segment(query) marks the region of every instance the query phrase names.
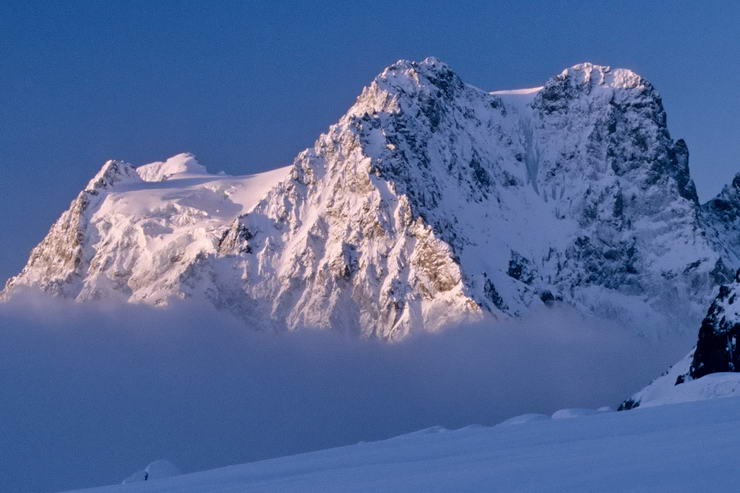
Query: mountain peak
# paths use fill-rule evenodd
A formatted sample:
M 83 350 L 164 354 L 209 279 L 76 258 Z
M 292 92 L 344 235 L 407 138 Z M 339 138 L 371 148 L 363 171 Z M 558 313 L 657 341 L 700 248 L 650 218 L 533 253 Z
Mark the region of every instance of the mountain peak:
M 180 153 L 161 162 L 154 162 L 140 166 L 135 170 L 144 181 L 154 182 L 159 181 L 165 181 L 176 175 L 191 174 L 200 175 L 207 174 L 206 168 L 198 162 L 195 156 L 191 153 Z
M 95 176 L 90 180 L 85 189 L 86 191 L 93 192 L 107 188 L 121 182 L 135 180 L 139 179 L 133 167 L 131 164 L 121 161 L 113 160 L 107 160 Z
M 169 184 L 118 187 L 80 195 L 33 254 L 26 269 L 8 286 L 32 286 L 80 300 L 122 295 L 131 301 L 161 304 L 172 296 L 204 299 L 255 326 L 357 328 L 360 334 L 397 340 L 418 329 L 432 330 L 488 312 L 497 317 L 520 316 L 532 308 L 562 302 L 588 313 L 607 316 L 643 333 L 692 330 L 701 319 L 712 289 L 739 265 L 733 215 L 700 211 L 689 174 L 687 147 L 671 139 L 660 99 L 644 80 L 630 71 L 591 64 L 576 64 L 538 89 L 490 94 L 466 84 L 445 63 L 430 57 L 420 61 L 401 60 L 387 67 L 364 90 L 349 112 L 283 170 L 260 177 L 211 177 L 190 153 L 135 168 L 111 161 L 95 182 L 108 183 L 125 177 Z M 61 268 L 58 259 L 71 243 L 80 246 Z M 667 282 L 676 286 L 675 295 L 666 296 Z
M 737 173 L 733 178 L 732 183 L 732 187 L 736 189 L 740 189 L 740 173 Z
M 445 63 L 433 57 L 428 57 L 420 61 L 401 59 L 385 68 L 379 75 L 375 77 L 371 84 L 363 89 L 355 104 L 346 115 L 351 117 L 383 112 L 395 113 L 403 110 L 404 102 L 412 104 L 419 103 L 423 105 L 434 104 L 438 101 L 451 99 L 465 88 L 465 84 L 455 72 Z
M 592 87 L 598 86 L 619 89 L 641 89 L 652 87 L 649 82 L 639 75 L 631 70 L 623 68 L 617 68 L 615 69 L 610 66 L 599 65 L 588 62 L 584 62 L 565 69 L 554 79 L 558 80 L 569 80 L 577 85 L 584 85 Z
M 428 57 L 419 62 L 402 59 L 387 67 L 372 82 L 387 90 L 404 92 L 415 95 L 423 89 L 432 90 L 440 90 L 449 95 L 452 89 L 463 86 L 462 80 L 451 69 L 447 64 L 433 57 Z
M 383 70 L 379 76 L 381 78 L 387 77 L 391 74 L 405 73 L 406 74 L 422 74 L 426 75 L 437 74 L 443 74 L 452 72 L 449 65 L 435 57 L 427 57 L 420 61 L 404 59 L 400 59 Z

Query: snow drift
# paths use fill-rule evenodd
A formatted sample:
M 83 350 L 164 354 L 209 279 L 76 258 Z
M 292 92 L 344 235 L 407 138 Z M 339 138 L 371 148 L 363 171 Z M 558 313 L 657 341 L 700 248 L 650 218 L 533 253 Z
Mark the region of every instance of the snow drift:
M 493 491 L 520 492 L 654 492 L 693 493 L 697 491 L 734 491 L 737 485 L 736 462 L 740 447 L 740 397 L 638 410 L 628 413 L 603 413 L 558 420 L 543 419 L 494 427 L 469 427 L 452 431 L 441 428 L 433 428 L 386 440 L 213 470 L 150 483 L 147 487 L 105 488 L 86 490 L 92 493 L 162 493 L 176 491 L 183 493 L 225 493 L 233 491 L 299 493 L 314 492 L 470 492 Z

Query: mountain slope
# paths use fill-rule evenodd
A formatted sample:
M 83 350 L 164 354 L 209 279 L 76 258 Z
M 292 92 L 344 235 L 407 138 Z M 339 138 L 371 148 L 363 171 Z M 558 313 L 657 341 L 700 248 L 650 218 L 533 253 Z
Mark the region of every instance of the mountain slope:
M 697 344 L 691 352 L 662 375 L 622 404 L 620 409 L 661 405 L 667 403 L 682 402 L 740 395 L 740 353 L 738 349 L 738 339 L 740 332 L 740 272 L 738 271 L 733 284 L 720 286 L 718 294 L 711 304 L 699 330 Z
M 501 424 L 494 427 L 469 427 L 454 431 L 437 428 L 429 429 L 391 439 L 223 468 L 158 480 L 84 490 L 91 493 L 182 492 L 215 493 L 239 491 L 260 492 L 363 492 L 388 491 L 462 492 L 497 491 L 536 492 L 580 492 L 669 491 L 673 492 L 732 491 L 736 488 L 736 458 L 740 450 L 740 398 L 671 405 L 625 413 L 608 412 L 568 419 L 551 419 L 543 415 L 517 417 L 520 424 Z
M 179 283 L 183 272 L 201 255 L 215 254 L 218 239 L 231 220 L 243 211 L 249 210 L 274 183 L 287 177 L 288 169 L 284 168 L 257 175 L 234 177 L 211 175 L 190 154 L 181 154 L 162 162 L 152 163 L 137 168 L 121 161 L 108 161 L 52 227 L 46 238 L 33 250 L 23 271 L 7 283 L 6 292 L 30 286 L 52 294 L 84 301 L 111 298 L 157 305 L 165 303 L 169 296 L 182 296 Z
M 671 139 L 660 97 L 650 83 L 631 71 L 588 64 L 575 65 L 535 89 L 488 93 L 464 83 L 447 65 L 431 57 L 420 62 L 400 61 L 386 68 L 362 93 L 347 113 L 288 167 L 256 180 L 266 185 L 251 191 L 248 206 L 236 199 L 239 178 L 206 176 L 197 163 L 156 163 L 138 168 L 115 162 L 125 180 L 113 179 L 92 198 L 77 199 L 33 254 L 23 272 L 7 283 L 6 295 L 25 285 L 80 300 L 114 297 L 161 305 L 171 296 L 203 298 L 258 327 L 330 327 L 395 340 L 421 329 L 430 330 L 490 313 L 497 317 L 519 316 L 535 305 L 565 302 L 586 313 L 613 318 L 643 333 L 658 334 L 692 330 L 714 288 L 736 268 L 738 243 L 732 235 L 726 208 L 699 204 L 689 173 L 687 145 Z M 148 196 L 146 210 L 129 207 L 143 190 L 163 189 L 168 193 Z M 80 247 L 74 258 L 59 262 L 64 243 L 74 236 Z M 721 203 L 737 204 L 734 195 Z

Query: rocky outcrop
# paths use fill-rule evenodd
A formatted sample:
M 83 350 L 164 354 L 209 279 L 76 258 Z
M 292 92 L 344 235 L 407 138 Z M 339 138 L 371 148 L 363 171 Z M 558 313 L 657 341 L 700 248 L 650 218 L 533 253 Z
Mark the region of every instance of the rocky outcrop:
M 53 295 L 74 298 L 84 283 L 93 253 L 91 247 L 95 240 L 96 232 L 89 229 L 89 211 L 93 210 L 106 198 L 106 194 L 117 185 L 140 180 L 133 166 L 127 163 L 112 160 L 105 163 L 101 169 L 71 203 L 69 207 L 54 224 L 42 242 L 32 250 L 27 264 L 19 275 L 9 280 L 1 296 L 6 295 L 15 288 L 23 285 L 32 286 Z
M 724 373 L 740 372 L 740 355 L 738 349 L 738 340 L 740 333 L 740 270 L 736 272 L 733 284 L 719 286 L 719 292 L 712 302 L 700 326 L 697 344 L 691 352 L 668 371 L 645 388 L 621 404 L 618 410 L 627 410 L 646 405 L 655 405 L 683 400 L 697 400 L 701 398 L 721 397 L 740 393 L 740 377 L 720 376 L 710 379 L 703 379 L 708 375 Z
M 720 372 L 740 372 L 740 352 L 738 348 L 738 340 L 740 336 L 740 291 L 740 272 L 739 270 L 734 283 L 728 286 L 721 286 L 718 295 L 712 303 L 700 328 L 696 347 L 688 373 L 688 377 L 692 379 L 698 379 L 708 374 Z

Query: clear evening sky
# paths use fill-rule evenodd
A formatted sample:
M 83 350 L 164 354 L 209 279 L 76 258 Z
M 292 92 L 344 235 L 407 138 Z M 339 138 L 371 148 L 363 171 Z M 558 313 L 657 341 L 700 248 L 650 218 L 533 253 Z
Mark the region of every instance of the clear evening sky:
M 584 61 L 633 69 L 653 82 L 663 95 L 673 137 L 687 139 L 693 176 L 703 200 L 712 197 L 740 168 L 740 2 L 599 1 L 567 2 L 440 2 L 432 1 L 292 2 L 162 1 L 53 2 L 3 0 L 0 4 L 0 283 L 21 268 L 31 248 L 107 158 L 114 158 L 142 164 L 185 151 L 193 151 L 210 170 L 242 175 L 284 165 L 342 115 L 362 89 L 383 67 L 400 58 L 419 59 L 432 54 L 450 64 L 467 82 L 489 90 L 538 86 L 565 67 Z

